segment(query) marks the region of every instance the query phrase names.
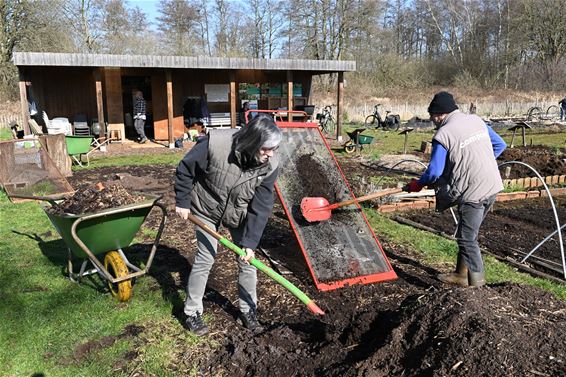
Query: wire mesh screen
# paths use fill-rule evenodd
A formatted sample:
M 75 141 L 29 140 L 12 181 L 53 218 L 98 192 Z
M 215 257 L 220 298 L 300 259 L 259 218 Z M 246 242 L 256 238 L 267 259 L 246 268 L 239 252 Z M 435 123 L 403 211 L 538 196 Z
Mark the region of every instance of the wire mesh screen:
M 37 139 L 31 139 L 27 140 L 9 141 L 0 143 L 0 181 L 9 198 L 21 197 L 26 198 L 31 198 L 35 197 L 42 198 L 56 197 L 73 192 L 72 188 L 55 165 L 44 148 Z
M 324 197 L 331 203 L 351 199 L 352 193 L 330 150 L 318 128 L 283 128 L 284 140 L 279 148 L 280 172 L 277 183 L 277 190 L 302 249 L 318 289 L 325 290 L 333 289 L 349 284 L 373 282 L 392 279 L 396 276 L 364 216 L 358 206 L 354 205 L 333 210 L 330 220 L 320 222 L 310 223 L 303 218 L 300 207 L 301 200 L 305 197 Z

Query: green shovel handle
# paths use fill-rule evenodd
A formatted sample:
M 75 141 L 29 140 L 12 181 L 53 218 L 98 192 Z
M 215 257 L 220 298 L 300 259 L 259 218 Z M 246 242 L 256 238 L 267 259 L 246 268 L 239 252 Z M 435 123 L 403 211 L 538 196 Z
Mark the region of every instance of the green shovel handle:
M 250 258 L 249 263 L 291 292 L 296 297 L 306 305 L 309 310 L 315 314 L 324 315 L 324 312 L 309 297 L 293 284 L 272 269 L 268 267 L 256 258 Z M 246 256 L 246 252 L 209 227 L 192 214 L 188 214 L 188 219 L 218 240 L 223 245 L 234 252 L 238 255 L 244 257 Z

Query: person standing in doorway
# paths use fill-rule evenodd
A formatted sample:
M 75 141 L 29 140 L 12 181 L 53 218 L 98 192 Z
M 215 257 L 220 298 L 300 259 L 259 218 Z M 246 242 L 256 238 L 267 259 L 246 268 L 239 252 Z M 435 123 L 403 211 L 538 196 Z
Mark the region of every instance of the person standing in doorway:
M 135 94 L 134 107 L 134 127 L 137 133 L 138 133 L 139 143 L 143 144 L 148 140 L 145 134 L 144 128 L 146 119 L 146 102 L 143 96 L 143 92 L 138 90 Z
M 451 93 L 439 92 L 434 97 L 428 108 L 431 121 L 436 125 L 436 132 L 432 141 L 431 161 L 427 169 L 420 178 L 411 180 L 406 187 L 408 192 L 418 192 L 425 186 L 431 186 L 435 188 L 437 211 L 442 211 L 457 205 L 459 218 L 456 236 L 458 251 L 456 268 L 454 272 L 439 275 L 438 279 L 443 282 L 464 286 L 481 286 L 485 284 L 484 266 L 478 243 L 478 237 L 480 226 L 496 198 L 496 194 L 502 190 L 503 186 L 496 159 L 506 149 L 506 144 L 500 136 L 477 115 L 461 113 Z

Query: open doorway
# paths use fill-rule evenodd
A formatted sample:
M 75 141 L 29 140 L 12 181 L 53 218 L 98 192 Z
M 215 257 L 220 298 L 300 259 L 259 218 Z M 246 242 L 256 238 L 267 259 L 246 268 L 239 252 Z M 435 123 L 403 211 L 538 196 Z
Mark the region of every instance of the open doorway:
M 122 98 L 124 118 L 125 131 L 127 139 L 134 139 L 138 136 L 134 128 L 133 112 L 134 100 L 134 96 L 137 91 L 141 91 L 146 102 L 146 119 L 144 129 L 146 136 L 154 139 L 153 116 L 152 96 L 151 83 L 151 76 L 122 76 Z

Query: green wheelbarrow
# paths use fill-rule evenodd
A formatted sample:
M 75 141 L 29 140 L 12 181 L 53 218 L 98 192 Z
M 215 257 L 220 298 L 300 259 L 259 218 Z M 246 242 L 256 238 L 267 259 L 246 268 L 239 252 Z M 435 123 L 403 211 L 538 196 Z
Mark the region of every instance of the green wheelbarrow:
M 137 203 L 80 215 L 66 214 L 62 215 L 49 213 L 47 204 L 43 205 L 44 210 L 68 248 L 68 275 L 70 280 L 79 283 L 81 278 L 87 275 L 98 273 L 108 284 L 111 294 L 120 301 L 128 301 L 132 294 L 132 279 L 146 274 L 151 266 L 166 220 L 166 209 L 162 204 L 157 202 L 161 197 L 146 195 L 146 200 Z M 157 234 L 144 268 L 137 267 L 130 262 L 122 249 L 130 245 L 154 205 L 162 210 L 162 216 Z M 83 261 L 78 272 L 74 272 L 73 265 L 73 256 Z M 93 269 L 85 270 L 89 261 L 93 265 Z M 104 257 L 101 263 L 100 258 Z
M 81 167 L 89 165 L 89 153 L 91 149 L 91 144 L 93 143 L 94 137 L 90 136 L 86 136 L 66 135 L 65 138 L 67 150 L 68 155 Z M 82 159 L 82 155 L 86 156 L 86 164 Z
M 343 146 L 346 153 L 352 153 L 358 148 L 363 149 L 363 145 L 368 145 L 372 143 L 374 138 L 368 135 L 362 135 L 361 133 L 367 129 L 365 128 L 360 128 L 354 130 L 350 132 L 346 132 L 350 138 Z

